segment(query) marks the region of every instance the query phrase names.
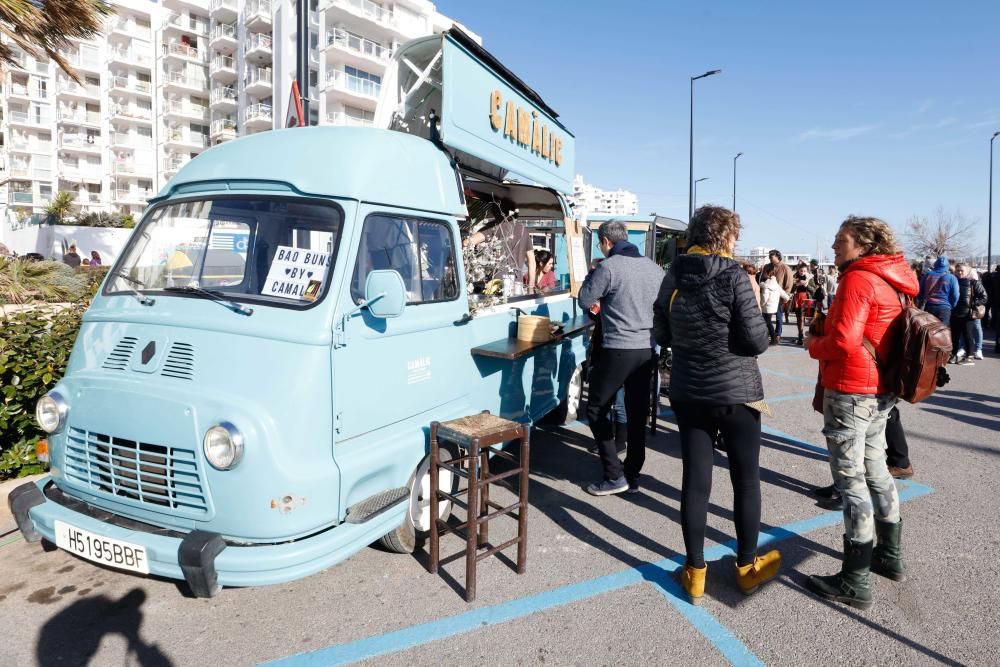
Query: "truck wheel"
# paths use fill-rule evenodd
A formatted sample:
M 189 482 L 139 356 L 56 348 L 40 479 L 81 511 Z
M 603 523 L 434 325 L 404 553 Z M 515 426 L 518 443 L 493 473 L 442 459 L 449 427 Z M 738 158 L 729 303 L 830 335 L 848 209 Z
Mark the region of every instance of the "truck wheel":
M 579 416 L 582 401 L 583 385 L 583 364 L 575 368 L 573 373 L 570 378 L 567 392 L 567 396 L 552 413 L 552 417 L 555 422 L 559 424 L 565 424 L 577 420 Z
M 421 462 L 409 480 L 410 494 L 406 516 L 400 526 L 379 539 L 381 546 L 392 552 L 406 554 L 411 553 L 428 539 L 432 525 L 430 513 L 430 458 L 428 454 Z M 439 471 L 439 489 L 453 494 L 457 487 L 458 477 L 444 468 Z M 442 500 L 439 504 L 439 518 L 444 519 L 450 515 L 452 508 L 452 501 Z M 455 453 L 449 448 L 442 447 L 442 454 L 451 459 Z

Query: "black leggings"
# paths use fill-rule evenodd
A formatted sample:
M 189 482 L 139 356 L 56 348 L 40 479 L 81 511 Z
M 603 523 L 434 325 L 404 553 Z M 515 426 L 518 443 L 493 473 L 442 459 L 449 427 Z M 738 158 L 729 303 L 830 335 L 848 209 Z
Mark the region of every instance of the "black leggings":
M 671 404 L 675 412 L 680 433 L 683 465 L 681 504 L 682 529 L 687 555 L 687 565 L 698 568 L 705 567 L 704 546 L 709 498 L 711 489 L 714 456 L 712 444 L 714 433 L 721 432 L 729 459 L 730 476 L 734 492 L 734 517 L 737 539 L 737 565 L 750 565 L 756 556 L 761 510 L 759 455 L 761 443 L 760 413 L 743 405 L 721 406 L 671 400 Z

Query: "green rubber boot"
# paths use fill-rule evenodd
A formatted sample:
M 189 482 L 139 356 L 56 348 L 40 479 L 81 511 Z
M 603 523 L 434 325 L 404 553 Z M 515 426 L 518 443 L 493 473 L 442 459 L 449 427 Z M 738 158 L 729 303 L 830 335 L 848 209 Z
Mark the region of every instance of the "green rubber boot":
M 901 530 L 902 520 L 897 523 L 875 522 L 877 543 L 873 550 L 871 571 L 895 581 L 903 581 L 905 577 L 905 566 L 902 559 L 901 546 Z
M 844 535 L 844 558 L 841 572 L 835 575 L 823 576 L 809 576 L 806 585 L 811 591 L 826 599 L 843 603 L 865 611 L 872 606 L 872 596 L 869 579 L 874 542 L 860 543 L 852 542 Z

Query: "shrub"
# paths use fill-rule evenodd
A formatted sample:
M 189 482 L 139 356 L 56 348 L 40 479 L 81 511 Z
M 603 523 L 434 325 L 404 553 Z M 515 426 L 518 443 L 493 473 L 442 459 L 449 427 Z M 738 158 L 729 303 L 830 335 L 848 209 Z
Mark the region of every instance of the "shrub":
M 60 262 L 54 261 L 31 261 L 20 259 L 0 258 L 0 303 L 22 304 L 33 302 L 70 302 L 77 301 L 85 295 L 87 287 L 87 279 L 77 274 L 74 269 Z
M 82 303 L 65 308 L 40 308 L 20 312 L 0 320 L 0 479 L 42 472 L 43 465 L 34 458 L 34 446 L 44 435 L 35 422 L 34 407 L 38 399 L 46 393 L 64 373 L 67 362 L 79 329 L 86 304 Z
M 134 217 L 128 213 L 110 213 L 102 211 L 85 214 L 77 217 L 74 224 L 78 226 L 118 228 L 132 228 L 135 224 Z

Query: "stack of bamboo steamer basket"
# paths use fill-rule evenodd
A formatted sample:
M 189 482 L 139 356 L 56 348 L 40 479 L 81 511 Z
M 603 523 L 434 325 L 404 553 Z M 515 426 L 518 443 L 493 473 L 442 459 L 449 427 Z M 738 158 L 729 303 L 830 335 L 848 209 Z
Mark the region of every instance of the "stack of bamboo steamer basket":
M 540 316 L 521 315 L 518 319 L 517 338 L 519 340 L 530 342 L 546 342 L 551 340 L 551 321 L 548 317 Z

